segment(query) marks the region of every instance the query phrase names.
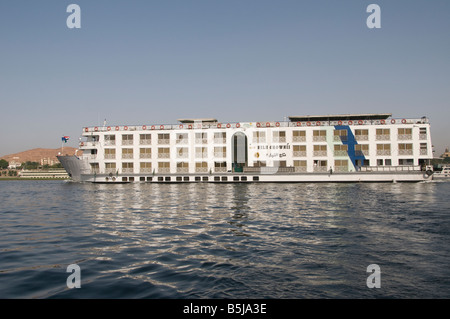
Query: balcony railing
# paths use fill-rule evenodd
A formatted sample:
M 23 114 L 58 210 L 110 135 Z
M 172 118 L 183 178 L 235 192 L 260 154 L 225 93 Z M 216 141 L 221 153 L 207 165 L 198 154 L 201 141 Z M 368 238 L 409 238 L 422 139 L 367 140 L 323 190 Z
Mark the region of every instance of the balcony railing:
M 158 158 L 161 159 L 166 159 L 170 158 L 170 153 L 158 153 Z
M 133 145 L 133 140 L 122 140 L 122 145 Z
M 355 140 L 358 141 L 368 141 L 369 137 L 368 139 L 368 135 L 355 135 Z
M 140 153 L 140 159 L 148 159 L 152 158 L 152 154 L 150 153 Z
M 334 152 L 334 156 L 346 156 L 348 155 L 348 151 L 344 150 L 335 150 Z
M 327 151 L 314 151 L 313 154 L 314 157 L 326 157 L 327 155 Z
M 313 136 L 313 141 L 316 142 L 323 142 L 321 141 L 325 142 L 326 140 L 326 136 Z
M 128 153 L 123 153 L 122 155 L 122 159 L 131 159 L 133 158 L 133 154 L 131 153 L 132 154 Z
M 307 156 L 307 152 L 305 151 L 294 151 L 293 154 L 294 157 L 305 157 Z
M 140 145 L 151 145 L 151 139 L 140 139 Z
M 134 169 L 132 168 L 122 168 L 122 173 L 133 173 Z
M 386 134 L 382 134 L 384 135 L 376 135 L 376 140 L 382 141 L 386 141 L 390 140 L 390 135 Z
M 293 142 L 306 142 L 306 136 L 293 136 Z
M 399 155 L 413 155 L 413 150 L 411 149 L 403 149 L 399 150 Z
M 397 137 L 398 140 L 412 140 L 412 134 L 399 134 Z
M 391 155 L 391 151 L 389 150 L 377 150 L 377 155 L 384 156 L 389 156 Z

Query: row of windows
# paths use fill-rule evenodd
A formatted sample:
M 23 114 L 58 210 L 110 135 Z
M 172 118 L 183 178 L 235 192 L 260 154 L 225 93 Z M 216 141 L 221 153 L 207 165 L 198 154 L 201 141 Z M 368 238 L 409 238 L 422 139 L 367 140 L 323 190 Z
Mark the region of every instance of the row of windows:
M 397 138 L 400 140 L 412 140 L 412 128 L 397 128 Z M 391 129 L 387 128 L 376 129 L 376 140 L 390 140 L 391 133 Z M 252 141 L 255 143 L 266 143 L 267 131 L 253 131 Z M 333 131 L 333 137 L 335 141 L 344 141 L 348 139 L 348 131 L 345 129 Z M 306 130 L 293 130 L 292 137 L 294 142 L 299 142 L 306 141 Z M 286 142 L 286 131 L 272 131 L 272 142 Z M 356 140 L 368 140 L 369 134 L 369 129 L 355 129 L 354 133 Z M 313 130 L 313 141 L 326 141 L 327 135 L 327 130 Z M 170 133 L 157 133 L 157 144 L 170 144 Z M 199 144 L 204 144 L 208 143 L 208 133 L 203 132 L 201 133 L 195 133 L 195 142 Z M 121 134 L 122 145 L 132 145 L 134 142 L 134 134 Z M 214 132 L 214 143 L 226 143 L 226 132 Z M 139 144 L 152 144 L 152 134 L 139 134 Z M 188 133 L 177 133 L 175 137 L 178 144 L 188 143 Z M 116 135 L 105 135 L 105 145 L 116 145 Z M 419 135 L 419 139 L 427 139 L 427 128 L 420 128 Z M 98 141 L 98 136 L 92 137 L 90 141 Z
M 139 163 L 139 167 L 135 168 L 133 162 L 123 163 L 119 166 L 114 163 L 104 163 L 104 171 L 100 172 L 100 167 L 98 163 L 91 163 L 91 171 L 94 173 L 104 173 L 108 174 L 125 173 L 172 173 L 172 166 L 170 162 L 158 162 L 154 168 L 151 163 L 145 162 Z M 348 159 L 335 159 L 334 161 L 322 160 L 296 160 L 292 161 L 292 166 L 287 167 L 286 161 L 279 161 L 273 164 L 275 168 L 282 169 L 288 168 L 293 172 L 307 172 L 309 164 L 312 166 L 312 171 L 317 172 L 324 172 L 331 169 L 337 172 L 342 171 L 348 171 L 349 167 L 353 165 Z M 176 173 L 189 173 L 190 166 L 194 169 L 196 173 L 216 173 L 227 172 L 227 162 L 215 162 L 211 168 L 207 162 L 198 162 L 193 165 L 187 162 L 179 162 L 175 164 L 174 169 Z M 260 170 L 266 167 L 266 161 L 253 162 L 253 167 L 247 167 L 248 171 Z M 376 159 L 376 166 L 391 166 L 393 163 L 392 159 Z M 398 165 L 414 165 L 414 159 L 398 159 Z M 358 162 L 356 166 L 370 166 L 372 163 L 368 159 L 363 162 Z
M 409 143 L 398 143 L 398 155 L 413 155 L 413 144 Z M 328 152 L 328 145 L 316 144 L 318 145 L 313 145 L 313 156 L 327 156 Z M 354 148 L 356 156 L 369 156 L 369 144 L 356 144 Z M 293 157 L 307 157 L 307 145 L 293 145 Z M 391 144 L 376 144 L 376 155 L 391 155 Z M 346 156 L 348 153 L 348 145 L 344 144 L 334 145 L 333 154 L 335 156 Z M 195 158 L 204 158 L 208 157 L 208 147 L 195 147 Z M 139 148 L 139 158 L 144 159 L 152 159 L 152 148 Z M 170 147 L 159 147 L 157 150 L 157 158 L 170 158 Z M 185 147 L 176 148 L 176 158 L 189 158 L 189 148 Z M 134 152 L 133 148 L 122 148 L 122 159 L 134 159 Z M 227 147 L 221 147 L 214 147 L 214 156 L 219 158 L 226 157 Z M 105 159 L 116 159 L 116 149 L 105 149 L 104 155 Z M 428 150 L 427 143 L 420 143 L 420 155 L 428 155 Z

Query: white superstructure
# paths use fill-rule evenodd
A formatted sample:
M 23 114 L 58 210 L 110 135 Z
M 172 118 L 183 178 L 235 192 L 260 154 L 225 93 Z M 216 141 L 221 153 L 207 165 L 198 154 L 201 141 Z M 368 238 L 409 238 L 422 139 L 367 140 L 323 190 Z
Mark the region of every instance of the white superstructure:
M 426 118 L 410 119 L 393 119 L 390 114 L 351 114 L 347 115 L 308 116 L 291 116 L 288 121 L 281 121 L 222 123 L 214 119 L 183 119 L 177 124 L 166 125 L 156 124 L 84 127 L 80 144 L 83 156 L 69 165 L 79 166 L 80 180 L 97 182 L 164 181 L 285 181 L 289 182 L 302 181 L 415 181 L 427 179 L 431 172 L 426 172 L 426 166 L 433 157 L 429 122 Z M 67 170 L 69 163 L 63 158 L 59 158 Z

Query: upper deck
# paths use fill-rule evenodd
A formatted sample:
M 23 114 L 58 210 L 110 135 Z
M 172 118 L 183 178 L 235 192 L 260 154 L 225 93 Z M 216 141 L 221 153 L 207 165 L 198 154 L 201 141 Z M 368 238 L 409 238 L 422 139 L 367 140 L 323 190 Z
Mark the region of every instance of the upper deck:
M 417 118 L 392 118 L 390 114 L 385 114 L 359 114 L 337 115 L 313 116 L 289 116 L 289 121 L 272 121 L 250 122 L 229 122 L 227 123 L 219 122 L 215 119 L 187 119 L 179 120 L 179 124 L 154 124 L 132 125 L 94 126 L 83 128 L 83 135 L 90 135 L 89 133 L 117 131 L 132 131 L 163 130 L 167 131 L 182 130 L 228 129 L 251 128 L 282 128 L 332 126 L 377 125 L 421 124 L 429 124 L 427 117 Z

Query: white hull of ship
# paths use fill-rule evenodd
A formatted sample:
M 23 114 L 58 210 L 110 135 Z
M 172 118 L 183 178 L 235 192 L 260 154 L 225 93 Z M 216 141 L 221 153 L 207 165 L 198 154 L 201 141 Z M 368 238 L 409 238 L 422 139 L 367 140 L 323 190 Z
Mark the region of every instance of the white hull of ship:
M 103 183 L 108 183 L 112 184 L 136 182 L 161 183 L 211 182 L 220 183 L 247 183 L 251 182 L 292 183 L 324 183 L 329 182 L 333 183 L 344 182 L 350 183 L 369 182 L 417 182 L 430 181 L 432 178 L 429 173 L 422 171 L 385 171 L 377 172 L 371 171 L 348 172 L 300 173 L 232 173 L 166 174 L 98 174 L 90 173 L 88 163 L 79 158 L 68 156 L 60 156 L 58 158 L 71 177 L 73 181 L 80 182 Z

